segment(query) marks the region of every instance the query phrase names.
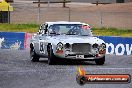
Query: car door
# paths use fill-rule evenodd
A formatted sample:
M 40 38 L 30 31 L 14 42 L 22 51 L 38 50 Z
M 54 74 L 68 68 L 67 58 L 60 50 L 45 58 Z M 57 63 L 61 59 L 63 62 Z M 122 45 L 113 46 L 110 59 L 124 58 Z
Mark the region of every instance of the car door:
M 47 28 L 47 24 L 43 24 L 45 25 L 41 25 L 40 29 L 41 27 L 40 32 L 41 32 L 39 38 L 39 39 L 38 45 L 39 43 L 38 47 L 38 51 L 40 52 L 38 52 L 41 56 L 45 56 L 47 53 L 47 42 L 46 38 L 47 34 L 46 35 Z

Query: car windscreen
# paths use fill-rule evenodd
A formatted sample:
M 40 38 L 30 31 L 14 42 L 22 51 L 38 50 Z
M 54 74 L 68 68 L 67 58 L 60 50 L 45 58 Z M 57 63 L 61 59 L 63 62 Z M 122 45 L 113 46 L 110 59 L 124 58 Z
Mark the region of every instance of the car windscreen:
M 90 28 L 88 26 L 80 24 L 54 24 L 50 26 L 49 27 L 49 33 L 52 34 L 60 34 L 73 35 L 87 36 L 92 36 L 92 34 Z

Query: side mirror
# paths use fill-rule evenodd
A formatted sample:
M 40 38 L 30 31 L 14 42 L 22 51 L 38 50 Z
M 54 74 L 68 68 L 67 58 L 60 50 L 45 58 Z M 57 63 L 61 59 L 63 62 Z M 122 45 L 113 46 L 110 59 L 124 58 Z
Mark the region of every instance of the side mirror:
M 35 36 L 39 33 L 35 34 L 37 33 L 33 34 L 33 36 Z
M 39 32 L 37 32 L 37 35 L 39 35 Z

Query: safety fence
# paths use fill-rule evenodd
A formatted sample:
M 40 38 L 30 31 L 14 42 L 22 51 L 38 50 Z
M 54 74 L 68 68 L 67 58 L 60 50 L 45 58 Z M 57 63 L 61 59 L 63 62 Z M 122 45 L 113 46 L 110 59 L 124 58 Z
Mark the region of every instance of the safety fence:
M 41 4 L 41 7 L 39 8 L 38 9 L 37 4 L 29 3 L 23 3 L 21 4 L 13 3 L 14 10 L 15 11 L 11 12 L 10 22 L 13 23 L 36 23 L 40 24 L 49 21 L 74 21 L 85 22 L 89 24 L 93 27 L 107 27 L 124 28 L 131 29 L 132 27 L 132 12 L 128 10 L 124 11 L 125 10 L 114 11 L 100 10 L 96 10 L 97 8 L 96 9 L 93 5 L 91 6 L 88 4 L 86 4 L 86 6 L 84 3 L 81 5 L 77 3 L 70 4 L 66 4 L 66 8 L 62 8 L 62 4 Z M 88 7 L 87 5 L 88 5 L 90 6 Z M 95 10 L 93 9 L 95 8 Z

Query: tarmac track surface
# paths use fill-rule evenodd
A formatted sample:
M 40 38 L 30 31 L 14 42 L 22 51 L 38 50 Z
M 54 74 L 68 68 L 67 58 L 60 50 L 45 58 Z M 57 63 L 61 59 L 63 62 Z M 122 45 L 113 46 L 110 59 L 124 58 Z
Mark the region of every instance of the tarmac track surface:
M 48 65 L 47 62 L 47 58 L 41 58 L 40 62 L 31 62 L 29 58 L 29 51 L 27 50 L 0 50 L 0 88 L 132 88 L 132 83 L 126 84 L 86 84 L 82 86 L 78 85 L 76 81 L 76 72 L 78 67 L 81 66 L 86 70 L 88 74 L 128 74 L 132 75 L 132 55 L 128 56 L 120 56 L 110 55 L 106 55 L 106 63 L 102 66 L 97 65 L 93 62 L 75 62 L 77 61 L 69 62 L 58 62 L 58 64 L 56 65 Z

